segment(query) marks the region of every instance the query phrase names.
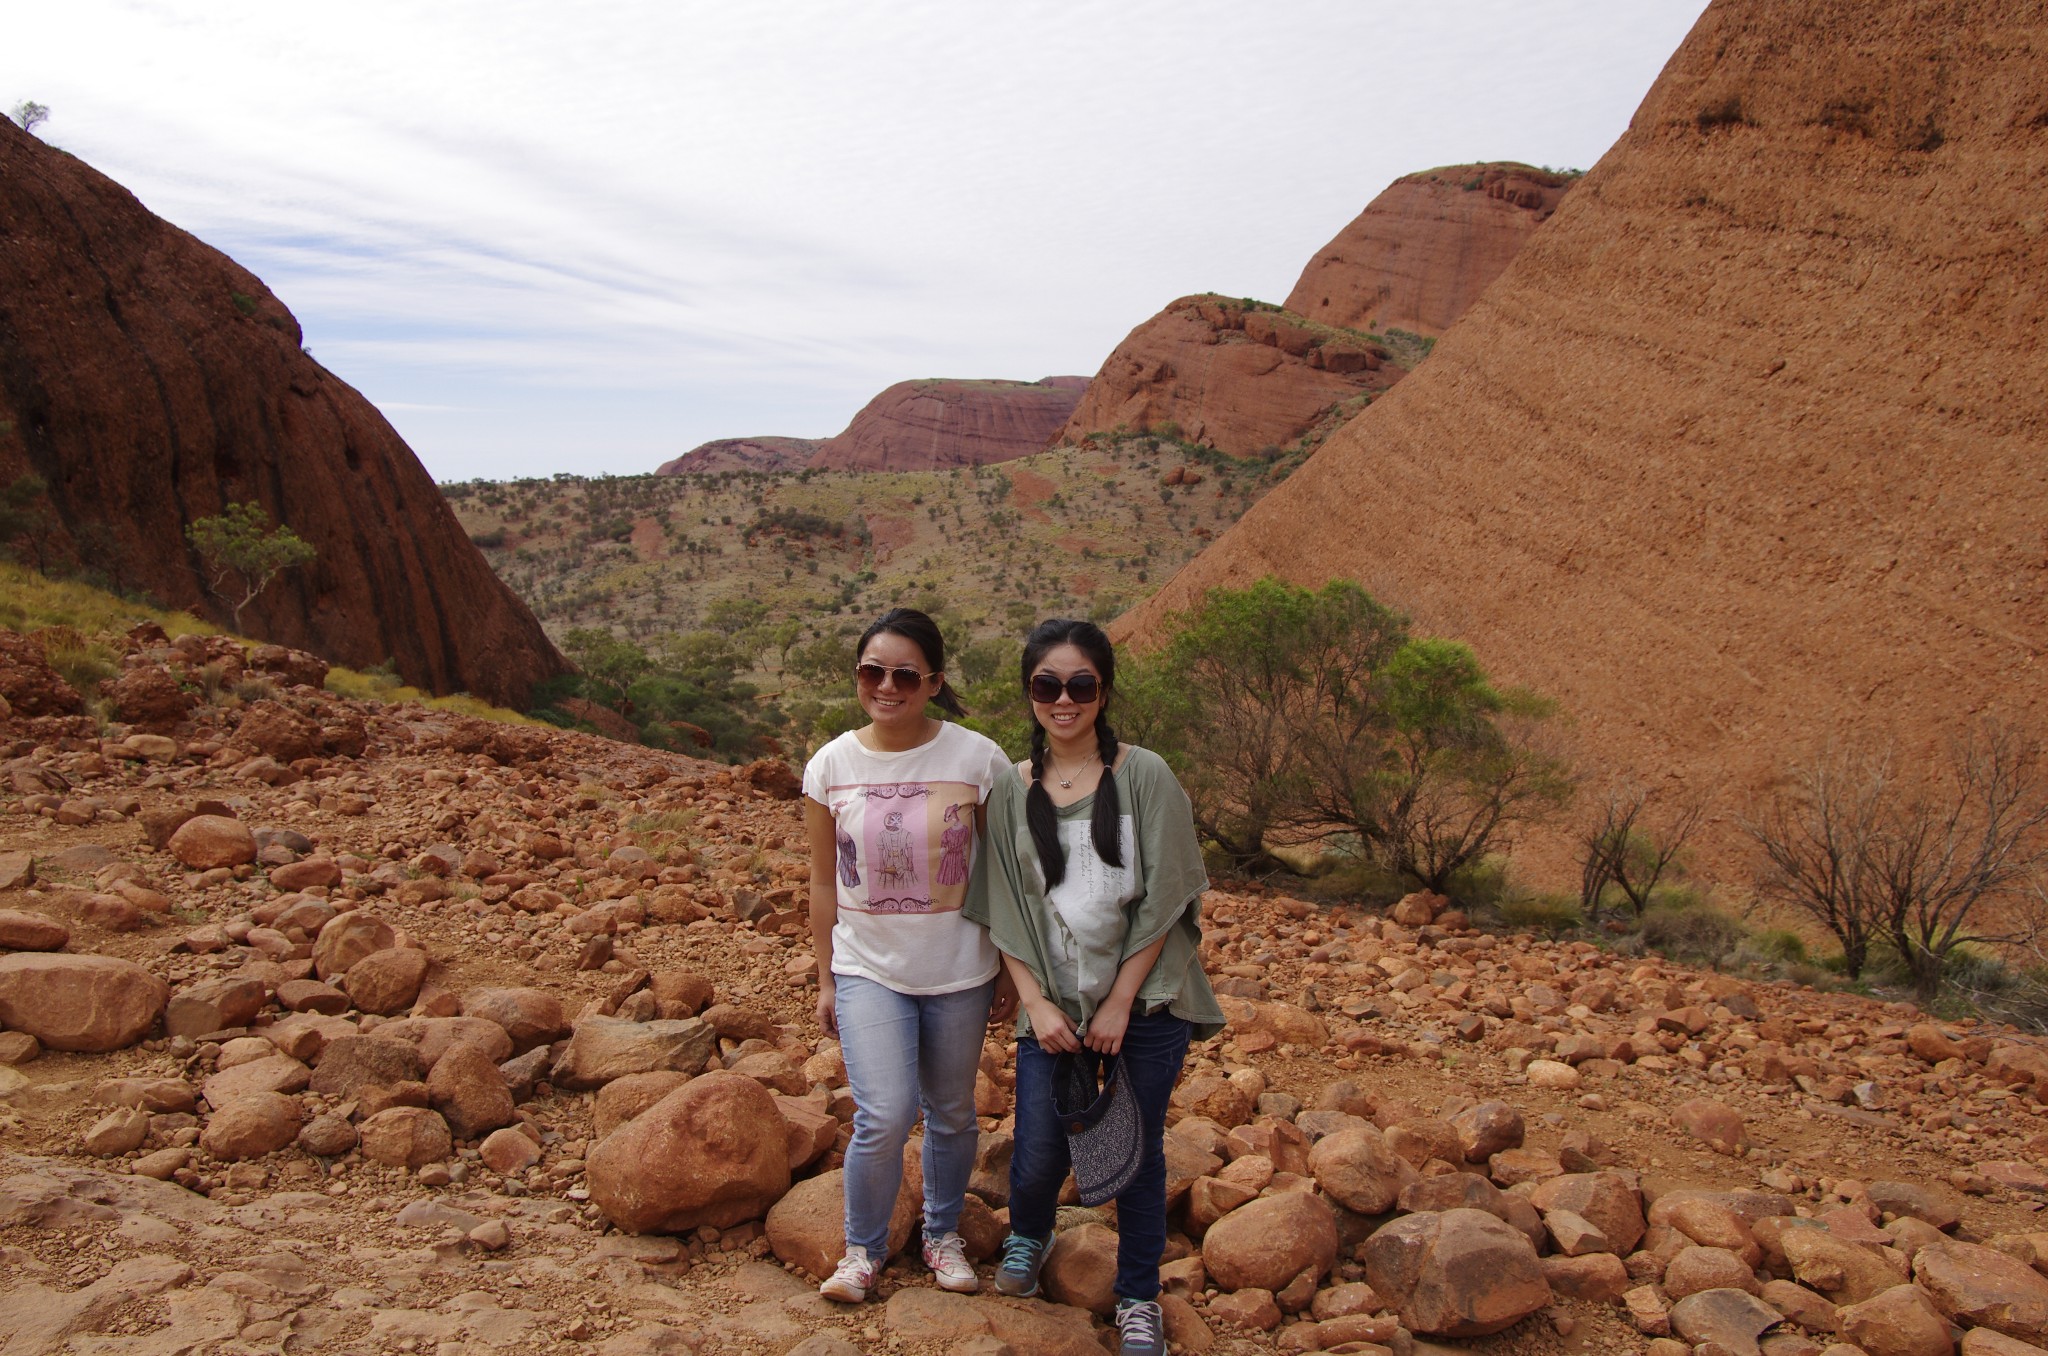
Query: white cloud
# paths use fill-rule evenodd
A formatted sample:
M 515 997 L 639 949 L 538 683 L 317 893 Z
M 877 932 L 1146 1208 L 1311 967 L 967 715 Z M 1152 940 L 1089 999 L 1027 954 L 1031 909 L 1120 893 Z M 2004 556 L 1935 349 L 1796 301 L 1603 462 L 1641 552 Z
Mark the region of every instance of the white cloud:
M 1453 0 L 1426 6 L 1343 0 L 1252 6 L 1204 0 L 1088 6 L 1044 0 L 732 3 L 258 3 L 254 0 L 72 0 L 15 14 L 0 62 L 0 102 L 35 97 L 54 109 L 45 133 L 256 272 L 296 311 L 320 359 L 379 402 L 436 475 L 644 469 L 706 438 L 756 433 L 830 434 L 886 383 L 920 375 L 1031 377 L 1093 370 L 1123 334 L 1172 297 L 1205 289 L 1280 298 L 1310 255 L 1394 176 L 1438 164 L 1501 158 L 1589 166 L 1618 134 L 1704 0 Z

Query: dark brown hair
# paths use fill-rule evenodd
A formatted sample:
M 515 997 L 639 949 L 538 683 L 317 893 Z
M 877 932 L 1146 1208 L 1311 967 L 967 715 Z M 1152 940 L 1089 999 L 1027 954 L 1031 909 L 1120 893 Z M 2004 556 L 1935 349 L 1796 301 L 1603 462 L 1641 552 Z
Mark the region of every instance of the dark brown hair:
M 919 647 L 930 672 L 943 673 L 945 669 L 945 643 L 938 626 L 927 614 L 911 608 L 893 608 L 878 617 L 860 636 L 855 653 L 857 663 L 875 636 L 886 633 L 901 636 Z M 965 717 L 967 712 L 948 682 L 943 681 L 930 701 L 956 717 Z
M 1112 643 L 1099 626 L 1082 619 L 1051 619 L 1040 623 L 1026 638 L 1021 663 L 1021 679 L 1027 693 L 1034 673 L 1047 653 L 1062 645 L 1073 645 L 1087 657 L 1099 677 L 1101 695 L 1095 725 L 1102 776 L 1096 792 L 1091 819 L 1091 842 L 1099 858 L 1111 866 L 1123 866 L 1121 798 L 1112 773 L 1119 742 L 1108 720 L 1113 691 L 1115 663 Z M 1046 733 L 1033 714 L 1031 741 L 1032 782 L 1027 795 L 1026 816 L 1048 890 L 1063 882 L 1067 860 L 1058 836 L 1057 813 L 1043 782 L 1047 745 Z

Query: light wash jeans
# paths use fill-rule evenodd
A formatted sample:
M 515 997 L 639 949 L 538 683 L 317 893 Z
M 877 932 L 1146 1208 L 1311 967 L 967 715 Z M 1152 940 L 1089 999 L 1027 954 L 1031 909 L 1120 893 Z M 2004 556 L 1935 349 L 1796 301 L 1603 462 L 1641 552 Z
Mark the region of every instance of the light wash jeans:
M 994 980 L 969 989 L 934 995 L 906 995 L 859 976 L 835 976 L 838 1026 L 849 1083 L 855 1102 L 854 1133 L 844 1156 L 845 1240 L 879 1261 L 887 1256 L 889 1224 L 901 1185 L 903 1146 L 922 1106 L 926 1127 L 923 1147 L 924 1231 L 931 1238 L 956 1229 L 980 1134 L 974 1104 L 975 1081 L 994 990 Z

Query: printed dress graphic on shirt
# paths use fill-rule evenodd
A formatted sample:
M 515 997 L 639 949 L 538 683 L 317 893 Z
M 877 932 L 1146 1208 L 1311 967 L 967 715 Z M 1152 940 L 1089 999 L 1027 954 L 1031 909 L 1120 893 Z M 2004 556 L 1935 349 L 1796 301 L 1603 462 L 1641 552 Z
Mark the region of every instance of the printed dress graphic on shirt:
M 841 883 L 848 886 L 859 886 L 861 882 L 857 867 L 857 854 L 855 842 L 842 826 L 836 829 L 838 873 Z
M 970 806 L 968 815 L 961 814 L 963 807 L 957 804 L 947 804 L 941 817 L 945 826 L 940 834 L 941 858 L 936 880 L 939 885 L 960 885 L 967 881 L 969 873 L 969 851 L 974 833 Z
M 842 887 L 841 907 L 879 914 L 954 912 L 963 903 L 974 833 L 973 811 L 979 802 L 978 787 L 961 782 L 900 782 L 833 787 L 828 790 L 829 804 L 838 825 L 837 869 Z

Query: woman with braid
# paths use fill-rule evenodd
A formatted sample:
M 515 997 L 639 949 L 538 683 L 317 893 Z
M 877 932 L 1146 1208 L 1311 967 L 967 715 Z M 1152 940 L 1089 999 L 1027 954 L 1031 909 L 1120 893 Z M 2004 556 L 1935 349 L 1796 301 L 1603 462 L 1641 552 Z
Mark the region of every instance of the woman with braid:
M 1168 1100 L 1191 1041 L 1220 1031 L 1224 1020 L 1199 962 L 1199 900 L 1208 884 L 1187 796 L 1158 754 L 1119 742 L 1107 719 L 1114 688 L 1114 654 L 1107 636 L 1091 622 L 1061 619 L 1042 622 L 1026 639 L 1021 672 L 1034 720 L 1030 760 L 998 779 L 988 799 L 988 843 L 976 857 L 963 916 L 985 923 L 1020 994 L 1010 1228 L 994 1283 L 1006 1295 L 1033 1295 L 1052 1239 L 1058 1194 L 1070 1165 L 1065 1131 L 1053 1108 L 1054 1057 L 1086 1048 L 1120 1060 L 1144 1127 L 1141 1167 L 1116 1199 L 1119 1243 L 1115 1314 L 1122 1356 L 1163 1356 L 1167 1348 L 1157 1296 L 1166 1225 L 1163 1137 Z

